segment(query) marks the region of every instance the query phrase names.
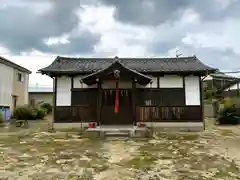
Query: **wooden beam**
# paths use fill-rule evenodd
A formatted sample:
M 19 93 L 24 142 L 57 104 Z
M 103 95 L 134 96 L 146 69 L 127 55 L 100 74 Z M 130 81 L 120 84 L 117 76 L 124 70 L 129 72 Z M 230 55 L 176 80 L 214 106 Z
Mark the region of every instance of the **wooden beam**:
M 186 106 L 186 87 L 185 80 L 185 76 L 182 76 L 183 87 L 184 91 L 184 100 Z
M 71 76 L 71 89 L 75 88 L 74 87 L 74 78 L 75 77 Z
M 137 122 L 136 121 L 136 83 L 134 78 L 132 81 L 132 101 L 133 115 L 133 122 L 135 126 Z
M 72 95 L 72 91 L 74 88 L 74 78 L 75 77 L 71 76 L 71 106 L 72 104 L 72 100 L 73 96 Z
M 100 125 L 101 125 L 101 117 L 102 103 L 102 83 L 100 79 L 98 79 L 97 86 L 98 91 L 97 94 L 98 94 L 97 98 L 98 96 L 97 101 L 97 124 Z
M 201 115 L 201 119 L 203 123 L 204 129 L 205 131 L 205 127 L 204 114 L 204 102 L 203 97 L 204 99 L 203 94 L 203 86 L 202 85 L 203 81 L 201 81 L 201 76 L 199 76 L 199 82 L 200 96 L 200 101 Z
M 158 75 L 157 78 L 157 88 L 160 88 L 160 79 Z
M 52 109 L 53 117 L 52 119 L 50 131 L 52 131 L 54 129 L 53 125 L 56 120 L 56 108 L 57 94 L 57 77 L 53 77 L 53 111 Z

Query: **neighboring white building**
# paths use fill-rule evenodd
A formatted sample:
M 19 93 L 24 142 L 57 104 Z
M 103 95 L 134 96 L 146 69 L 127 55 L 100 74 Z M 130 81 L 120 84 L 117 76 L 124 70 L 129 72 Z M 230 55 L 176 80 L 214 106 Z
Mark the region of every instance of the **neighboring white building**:
M 30 86 L 28 91 L 29 93 L 29 104 L 35 105 L 39 105 L 45 103 L 53 104 L 53 87 L 47 86 L 42 86 L 37 85 L 33 86 Z
M 232 97 L 230 98 L 236 97 L 240 97 L 240 79 L 236 79 L 236 80 L 228 84 L 222 91 L 224 97 Z
M 203 118 L 202 85 L 201 79 L 207 72 L 214 73 L 215 69 L 205 65 L 194 56 L 192 57 L 168 58 L 71 58 L 59 57 L 49 66 L 38 71 L 54 78 L 54 86 L 55 112 L 54 117 L 55 123 L 74 123 L 95 121 L 100 125 L 121 125 L 130 124 L 135 125 L 143 120 L 147 124 L 162 125 L 160 124 L 186 127 L 192 124 L 203 127 L 204 123 Z
M 231 76 L 221 72 L 216 72 L 218 73 L 213 73 L 208 75 L 208 76 L 203 78 L 204 84 L 203 82 L 203 87 L 206 88 L 207 88 L 207 87 L 211 89 L 212 88 L 217 88 L 215 89 L 219 90 L 225 87 L 226 86 L 227 86 L 233 82 L 234 82 L 238 79 L 240 78 L 238 77 Z
M 4 111 L 8 111 L 8 113 L 14 109 L 17 106 L 28 104 L 28 92 L 29 74 L 32 72 L 27 69 L 12 62 L 2 57 L 0 57 L 0 108 Z

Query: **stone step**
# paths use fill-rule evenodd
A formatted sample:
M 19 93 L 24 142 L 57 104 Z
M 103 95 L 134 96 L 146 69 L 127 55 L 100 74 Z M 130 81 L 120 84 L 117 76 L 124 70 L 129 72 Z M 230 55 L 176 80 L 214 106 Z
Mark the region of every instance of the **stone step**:
M 108 130 L 104 130 L 104 132 L 110 132 L 123 133 L 121 132 L 126 133 L 130 132 L 130 130 L 125 130 L 121 129 L 123 130 L 119 129 L 118 130 L 112 129 L 114 130 L 110 129 Z
M 124 137 L 129 136 L 130 133 L 128 132 L 114 131 L 105 131 L 104 135 L 107 136 L 113 136 L 111 137 L 115 136 L 113 137 L 119 136 L 123 137 L 124 135 Z

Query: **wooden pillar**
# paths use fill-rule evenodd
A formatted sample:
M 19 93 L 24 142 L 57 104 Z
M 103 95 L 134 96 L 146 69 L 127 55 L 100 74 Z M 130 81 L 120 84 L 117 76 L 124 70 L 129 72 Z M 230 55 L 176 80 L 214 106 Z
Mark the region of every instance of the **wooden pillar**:
M 185 75 L 183 75 L 182 78 L 183 83 L 184 95 L 184 100 L 186 106 L 186 88 L 185 79 Z
M 53 101 L 53 105 L 54 109 L 53 107 L 54 110 L 53 115 L 53 119 L 55 123 L 56 119 L 56 110 L 57 102 L 56 104 L 57 98 L 57 77 L 54 77 L 53 88 L 54 94 Z
M 132 101 L 133 115 L 133 122 L 135 126 L 137 124 L 136 113 L 136 82 L 134 78 L 132 81 Z
M 57 77 L 52 77 L 53 79 L 53 98 L 52 102 L 53 106 L 52 113 L 53 114 L 51 122 L 49 122 L 50 128 L 49 126 L 49 130 L 51 133 L 54 129 L 54 123 L 56 120 L 56 107 L 57 103 L 56 105 L 57 95 Z
M 161 77 L 157 76 L 157 88 L 160 88 L 160 78 Z
M 204 112 L 204 105 L 203 94 L 203 90 L 201 76 L 199 76 L 199 82 L 200 96 L 200 101 L 201 115 L 201 119 L 203 123 L 204 129 L 205 131 L 205 127 Z
M 98 79 L 97 84 L 97 91 L 98 89 L 97 94 L 97 98 L 98 96 L 97 101 L 97 124 L 100 125 L 101 125 L 101 117 L 102 103 L 102 83 L 100 79 Z
M 72 105 L 72 100 L 73 98 L 72 93 L 74 86 L 74 76 L 70 76 L 71 78 L 71 107 Z

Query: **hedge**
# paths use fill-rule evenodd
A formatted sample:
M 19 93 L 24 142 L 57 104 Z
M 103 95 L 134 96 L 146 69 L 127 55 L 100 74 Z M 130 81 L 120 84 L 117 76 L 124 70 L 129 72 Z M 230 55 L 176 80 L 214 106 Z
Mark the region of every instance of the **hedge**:
M 13 113 L 13 118 L 19 120 L 30 120 L 43 119 L 46 115 L 47 113 L 45 109 L 39 108 L 35 108 L 31 106 L 27 105 L 23 105 L 25 106 L 20 106 L 15 109 Z
M 40 108 L 43 109 L 45 109 L 47 113 L 47 114 L 51 113 L 53 108 L 51 104 L 47 103 L 42 103 L 44 104 L 41 104 Z

